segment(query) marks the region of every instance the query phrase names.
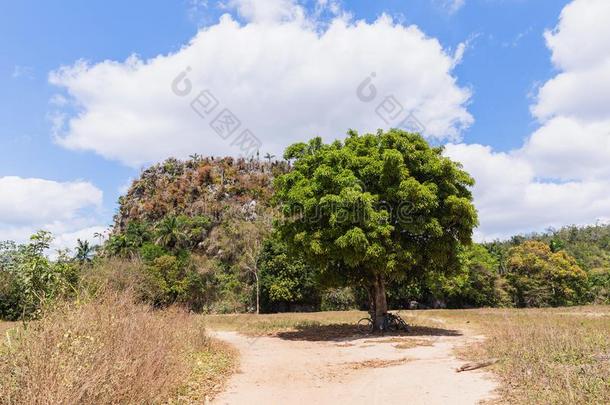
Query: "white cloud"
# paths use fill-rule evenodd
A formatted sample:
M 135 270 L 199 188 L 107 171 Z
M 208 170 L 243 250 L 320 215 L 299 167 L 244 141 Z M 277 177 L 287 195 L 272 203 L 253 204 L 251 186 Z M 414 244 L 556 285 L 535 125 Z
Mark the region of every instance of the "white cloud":
M 537 176 L 562 180 L 569 180 L 605 178 L 610 178 L 610 119 L 601 121 L 594 120 L 589 121 L 559 116 L 547 122 L 531 135 L 523 147 L 518 153 L 531 164 Z
M 478 239 L 490 239 L 570 224 L 590 224 L 602 219 L 607 219 L 610 206 L 610 111 L 607 107 L 610 103 L 610 27 L 607 22 L 610 11 L 610 2 L 603 0 L 575 0 L 564 8 L 558 25 L 554 31 L 545 33 L 547 44 L 552 53 L 552 61 L 561 71 L 540 88 L 536 102 L 530 109 L 541 125 L 527 140 L 522 148 L 506 153 L 494 152 L 491 148 L 478 145 L 447 145 L 446 152 L 448 156 L 461 161 L 477 181 L 474 189 L 475 203 L 479 210 L 481 224 L 477 235 Z
M 285 147 L 291 143 L 319 135 L 328 140 L 343 136 L 348 128 L 370 131 L 388 126 L 375 113 L 376 106 L 388 95 L 394 95 L 406 111 L 412 111 L 426 128 L 426 135 L 439 139 L 459 139 L 461 132 L 474 121 L 465 108 L 470 96 L 469 90 L 458 86 L 452 74 L 454 56 L 445 51 L 436 39 L 428 37 L 416 27 L 397 24 L 389 16 L 381 16 L 376 22 L 353 21 L 332 2 L 321 2 L 317 10 L 328 9 L 334 17 L 320 25 L 315 15 L 306 15 L 303 8 L 288 0 L 259 1 L 243 0 L 229 2 L 248 23 L 241 24 L 225 14 L 217 24 L 204 28 L 178 52 L 146 60 L 133 56 L 124 62 L 108 61 L 92 64 L 81 61 L 53 72 L 49 80 L 66 91 L 78 111 L 64 121 L 57 119 L 57 141 L 69 149 L 89 150 L 134 167 L 171 156 L 184 157 L 196 152 L 207 155 L 239 155 L 240 149 L 231 143 L 244 127 L 250 129 L 262 142 L 261 151 L 280 155 Z M 208 125 L 222 108 L 229 108 L 241 122 L 241 127 L 227 140 L 222 140 Z M 220 103 L 211 116 L 202 119 L 190 107 L 190 102 L 204 89 L 209 90 Z M 356 97 L 356 88 L 373 72 L 377 98 L 367 103 Z M 172 92 L 172 81 L 187 68 L 192 90 L 188 96 L 180 97 Z M 55 118 L 69 113 L 71 106 L 56 112 Z
M 537 104 L 532 107 L 532 111 L 537 118 L 544 120 L 557 116 L 565 116 L 589 120 L 604 119 L 610 119 L 610 73 L 610 50 L 608 50 L 606 59 L 582 69 L 577 69 L 564 71 L 545 83 L 539 91 Z
M 568 71 L 585 69 L 589 66 L 598 64 L 609 58 L 610 48 L 610 25 L 607 20 L 610 15 L 610 2 L 606 0 L 574 0 L 562 10 L 559 23 L 554 30 L 545 32 L 545 37 L 548 46 L 552 52 L 552 61 L 558 68 Z
M 18 242 L 24 242 L 36 231 L 42 229 L 51 231 L 56 238 L 53 248 L 73 247 L 77 236 L 83 238 L 86 234 L 91 241 L 93 233 L 105 228 L 96 224 L 95 211 L 100 208 L 103 196 L 102 191 L 90 183 L 81 181 L 73 182 L 59 182 L 35 178 L 25 178 L 10 176 L 0 177 L 0 240 L 14 240 Z
M 590 121 L 610 119 L 610 111 L 607 107 L 610 103 L 610 25 L 608 21 L 610 14 L 610 2 L 606 0 L 574 0 L 562 10 L 559 22 L 555 29 L 544 34 L 548 46 L 552 53 L 552 62 L 562 72 L 542 86 L 539 92 L 537 103 L 532 107 L 532 111 L 537 118 L 544 121 L 556 116 L 562 116 Z
M 283 21 L 297 21 L 302 23 L 305 18 L 305 13 L 302 7 L 296 4 L 291 0 L 267 0 L 263 1 L 257 0 L 228 0 L 227 4 L 227 8 L 232 8 L 236 9 L 240 16 L 246 20 L 255 23 L 275 23 Z
M 90 226 L 69 232 L 54 232 L 55 238 L 51 245 L 51 250 L 55 251 L 61 249 L 69 249 L 73 250 L 77 245 L 77 240 L 88 241 L 92 245 L 100 245 L 100 238 L 93 236 L 98 233 L 103 235 L 102 242 L 106 239 L 106 234 L 107 228 L 103 226 Z
M 86 182 L 59 182 L 34 178 L 24 178 L 12 176 L 0 177 L 0 219 L 0 223 L 9 224 L 20 224 L 24 223 L 71 219 L 77 216 L 80 209 L 90 206 L 100 206 L 102 199 L 102 191 L 91 184 Z
M 448 144 L 446 148 L 446 155 L 463 163 L 465 168 L 477 181 L 474 190 L 474 200 L 479 212 L 480 225 L 475 234 L 476 240 L 491 240 L 497 238 L 503 238 L 519 233 L 544 230 L 549 227 L 558 227 L 568 224 L 590 224 L 607 216 L 610 211 L 610 181 L 606 179 L 594 179 L 578 181 L 556 182 L 538 180 L 533 166 L 529 160 L 521 158 L 518 154 L 495 152 L 489 147 L 473 144 Z
M 33 67 L 28 66 L 24 66 L 16 65 L 13 67 L 12 78 L 15 79 L 22 78 L 33 79 L 34 77 L 34 71 Z
M 451 14 L 454 13 L 464 6 L 465 2 L 465 0 L 434 0 L 437 6 L 441 8 Z

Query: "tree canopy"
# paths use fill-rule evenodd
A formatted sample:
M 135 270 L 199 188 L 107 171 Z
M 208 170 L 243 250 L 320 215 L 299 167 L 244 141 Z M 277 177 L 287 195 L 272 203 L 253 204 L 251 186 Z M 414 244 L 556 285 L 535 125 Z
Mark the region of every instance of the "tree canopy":
M 322 279 L 329 283 L 338 285 L 352 283 L 370 286 L 377 318 L 387 311 L 385 295 L 385 284 L 388 280 L 405 278 L 420 271 L 443 271 L 453 268 L 458 262 L 459 245 L 471 243 L 472 230 L 478 222 L 470 190 L 475 181 L 457 163 L 442 155 L 442 148 L 430 146 L 420 135 L 395 129 L 383 132 L 361 135 L 351 130 L 345 140 L 326 144 L 318 136 L 307 143 L 296 143 L 287 148 L 284 157 L 294 161 L 293 170 L 277 178 L 275 182 L 276 196 L 284 217 L 277 226 L 290 246 L 320 268 Z
M 513 289 L 514 301 L 517 306 L 547 306 L 574 305 L 582 302 L 583 295 L 587 285 L 587 275 L 578 265 L 573 257 L 563 251 L 553 252 L 550 246 L 540 241 L 528 241 L 511 249 L 508 264 L 509 271 L 508 278 Z

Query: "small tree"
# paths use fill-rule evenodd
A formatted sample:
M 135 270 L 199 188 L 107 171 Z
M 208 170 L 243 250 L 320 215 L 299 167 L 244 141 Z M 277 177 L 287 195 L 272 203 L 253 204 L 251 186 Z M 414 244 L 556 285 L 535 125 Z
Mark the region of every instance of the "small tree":
M 77 244 L 75 258 L 80 263 L 90 262 L 92 257 L 94 253 L 94 248 L 90 245 L 89 241 L 85 240 L 77 239 Z
M 157 236 L 156 243 L 163 247 L 167 248 L 171 250 L 180 246 L 187 238 L 184 228 L 184 221 L 182 217 L 172 215 L 168 215 L 159 222 L 156 227 L 156 232 Z
M 276 158 L 275 157 L 275 155 L 268 153 L 266 153 L 264 157 L 266 159 L 267 159 L 269 164 L 271 164 L 272 159 Z
M 272 312 L 290 310 L 290 305 L 302 305 L 312 308 L 318 307 L 320 303 L 320 292 L 318 286 L 316 269 L 307 265 L 299 258 L 289 253 L 284 241 L 275 233 L 264 242 L 258 258 L 259 275 L 261 287 L 261 304 L 263 311 Z
M 376 329 L 380 326 L 387 311 L 386 286 L 388 281 L 402 279 L 417 272 L 428 271 L 446 271 L 458 264 L 458 246 L 471 243 L 472 228 L 478 223 L 469 188 L 474 184 L 473 180 L 459 165 L 442 155 L 442 148 L 431 148 L 421 136 L 398 130 L 360 136 L 353 130 L 344 142 L 337 141 L 325 145 L 319 137 L 305 143 L 297 143 L 287 148 L 283 158 L 294 161 L 294 170 L 277 178 L 275 185 L 277 198 L 285 218 L 277 226 L 291 248 L 300 251 L 309 262 L 319 267 L 322 279 L 329 285 L 361 285 L 367 287 L 371 301 L 371 311 Z
M 517 306 L 526 307 L 574 305 L 580 303 L 586 290 L 588 281 L 587 275 L 578 265 L 575 259 L 564 251 L 553 252 L 548 244 L 537 241 L 528 241 L 511 249 L 508 264 L 509 269 L 507 277 L 513 290 L 514 301 Z
M 260 313 L 260 291 L 259 256 L 264 240 L 270 235 L 270 225 L 260 219 L 252 221 L 241 219 L 231 219 L 214 229 L 207 241 L 207 250 L 208 254 L 214 257 L 227 266 L 236 269 L 244 278 L 252 276 L 254 278 L 255 298 L 255 304 L 256 312 Z
M 255 277 L 255 291 L 256 301 L 255 308 L 256 314 L 260 314 L 260 290 L 259 267 L 258 259 L 262 246 L 264 240 L 268 234 L 268 230 L 260 223 L 244 222 L 241 232 L 242 240 L 240 243 L 242 253 L 238 262 L 238 266 Z

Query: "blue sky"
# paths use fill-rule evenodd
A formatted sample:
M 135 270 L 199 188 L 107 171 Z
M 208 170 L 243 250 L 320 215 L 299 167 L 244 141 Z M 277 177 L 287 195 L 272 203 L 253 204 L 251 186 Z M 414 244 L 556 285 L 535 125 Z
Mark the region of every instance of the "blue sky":
M 119 153 L 96 150 L 92 147 L 71 147 L 60 144 L 53 137 L 52 118 L 59 110 L 68 115 L 92 108 L 84 98 L 72 108 L 54 104 L 58 94 L 66 96 L 75 89 L 69 84 L 50 84 L 48 75 L 64 66 L 74 66 L 81 59 L 93 66 L 108 61 L 123 63 L 133 53 L 144 62 L 159 55 L 177 54 L 192 40 L 200 29 L 217 25 L 222 14 L 229 13 L 242 27 L 255 21 L 239 8 L 240 1 L 226 3 L 179 1 L 64 1 L 49 2 L 4 2 L 0 7 L 0 85 L 3 90 L 0 99 L 0 177 L 14 176 L 64 182 L 88 182 L 103 192 L 102 203 L 86 207 L 84 215 L 93 218 L 86 226 L 109 224 L 121 189 L 129 179 L 138 175 L 142 160 L 130 165 Z M 382 13 L 391 16 L 396 24 L 407 26 L 416 25 L 427 37 L 438 39 L 446 55 L 453 55 L 462 43 L 466 49 L 461 60 L 446 76 L 456 80 L 456 88 L 471 92 L 468 101 L 458 103 L 474 120 L 450 142 L 464 146 L 456 153 L 463 158 L 466 145 L 481 144 L 489 148 L 490 159 L 497 159 L 504 152 L 513 155 L 544 122 L 530 111 L 541 87 L 560 72 L 561 66 L 551 60 L 552 52 L 542 34 L 558 25 L 560 13 L 570 1 L 465 0 L 460 7 L 452 7 L 453 1 L 396 0 L 360 1 L 327 2 L 325 11 L 314 19 L 321 25 L 316 29 L 324 30 L 324 24 L 338 17 L 329 4 L 338 4 L 342 13 L 350 13 L 351 21 L 364 20 L 372 26 Z M 531 225 L 534 230 L 547 226 L 581 221 L 560 218 Z M 552 173 L 535 171 L 533 178 L 554 178 L 552 185 L 567 180 Z M 26 223 L 15 224 L 4 218 L 0 208 L 0 228 L 18 227 L 29 229 Z M 306 13 L 315 13 L 316 1 L 300 3 Z M 497 236 L 505 231 L 495 228 L 485 234 Z M 506 228 L 505 232 L 529 230 L 522 227 L 515 229 Z M 597 219 L 599 215 L 593 214 L 582 221 Z M 409 59 L 398 51 L 396 57 Z M 302 133 L 302 139 L 313 134 Z

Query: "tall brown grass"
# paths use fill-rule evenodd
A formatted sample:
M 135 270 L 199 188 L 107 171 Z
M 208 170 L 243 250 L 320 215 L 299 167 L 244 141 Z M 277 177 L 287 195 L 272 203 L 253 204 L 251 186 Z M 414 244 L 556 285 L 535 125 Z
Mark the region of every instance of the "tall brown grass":
M 468 358 L 479 360 L 489 358 L 496 358 L 500 361 L 492 368 L 497 374 L 502 383 L 500 390 L 501 398 L 498 402 L 513 404 L 610 404 L 610 306 L 588 306 L 583 307 L 544 309 L 490 309 L 447 311 L 430 311 L 430 316 L 444 319 L 457 328 L 475 328 L 486 336 L 486 340 L 479 345 L 466 348 L 463 353 Z
M 107 293 L 102 297 L 82 305 L 68 304 L 59 307 L 41 319 L 10 331 L 0 347 L 0 404 L 119 404 L 163 403 L 178 398 L 192 377 L 193 363 L 201 353 L 210 353 L 211 343 L 197 318 L 179 310 L 154 311 L 144 305 L 135 304 L 130 293 Z

